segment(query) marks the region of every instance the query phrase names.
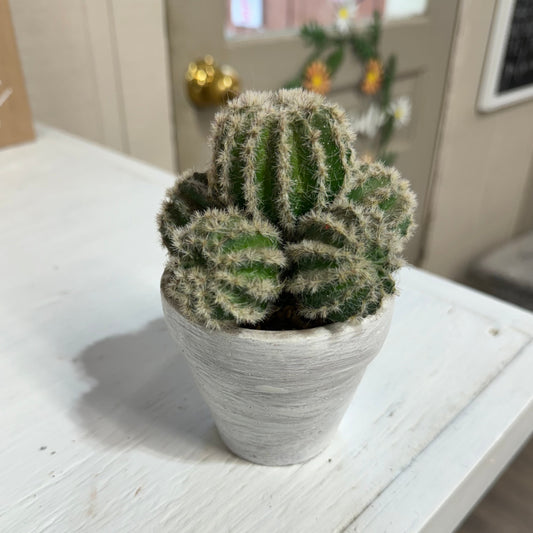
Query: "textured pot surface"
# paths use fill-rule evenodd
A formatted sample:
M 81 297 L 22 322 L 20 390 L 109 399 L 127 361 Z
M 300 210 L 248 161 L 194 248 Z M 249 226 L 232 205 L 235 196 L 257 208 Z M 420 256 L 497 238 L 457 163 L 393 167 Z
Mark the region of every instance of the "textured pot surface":
M 269 465 L 286 465 L 306 461 L 319 453 L 327 446 L 348 406 L 368 364 L 377 355 L 387 335 L 392 317 L 393 299 L 387 300 L 378 313 L 359 322 L 335 324 L 307 330 L 289 331 L 261 331 L 241 328 L 225 331 L 212 331 L 191 322 L 180 314 L 165 295 L 165 275 L 162 281 L 162 300 L 165 319 L 174 339 L 181 348 L 193 372 L 197 385 L 210 408 L 222 439 L 234 453 L 249 461 Z

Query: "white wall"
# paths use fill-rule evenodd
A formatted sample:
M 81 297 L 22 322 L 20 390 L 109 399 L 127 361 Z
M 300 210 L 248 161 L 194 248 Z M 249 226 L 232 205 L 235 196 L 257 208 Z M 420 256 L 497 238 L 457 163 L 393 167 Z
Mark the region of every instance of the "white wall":
M 463 0 L 460 5 L 459 22 L 450 69 L 437 160 L 434 186 L 429 217 L 424 223 L 427 229 L 423 267 L 445 276 L 462 279 L 472 261 L 480 255 L 533 225 L 533 158 L 533 100 L 487 114 L 480 114 L 476 108 L 479 86 L 490 29 L 495 0 Z
M 116 149 L 163 168 L 175 169 L 167 53 L 166 26 L 163 0 L 140 0 L 133 2 L 126 0 L 11 0 L 11 7 L 17 40 L 31 105 L 35 119 Z

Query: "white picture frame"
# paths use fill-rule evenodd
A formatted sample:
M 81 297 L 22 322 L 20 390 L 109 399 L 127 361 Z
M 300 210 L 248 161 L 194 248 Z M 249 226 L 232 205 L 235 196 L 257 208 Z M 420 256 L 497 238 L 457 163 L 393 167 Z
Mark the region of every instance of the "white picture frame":
M 500 93 L 498 89 L 507 47 L 511 24 L 515 8 L 516 0 L 498 0 L 491 29 L 478 98 L 478 110 L 482 112 L 489 112 L 533 98 L 533 84 L 508 90 Z

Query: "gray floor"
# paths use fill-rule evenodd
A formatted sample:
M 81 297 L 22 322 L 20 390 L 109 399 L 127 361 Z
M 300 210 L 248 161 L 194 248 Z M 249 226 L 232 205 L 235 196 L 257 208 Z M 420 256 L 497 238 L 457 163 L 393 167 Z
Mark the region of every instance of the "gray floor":
M 532 438 L 522 451 L 505 471 L 496 483 L 459 528 L 456 533 L 533 533 L 533 440 Z

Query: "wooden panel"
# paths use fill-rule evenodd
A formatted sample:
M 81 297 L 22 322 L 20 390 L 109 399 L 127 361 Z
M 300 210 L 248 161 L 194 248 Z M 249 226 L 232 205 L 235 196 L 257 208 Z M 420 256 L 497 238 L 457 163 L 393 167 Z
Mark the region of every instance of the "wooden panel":
M 0 127 L 0 147 L 29 140 L 34 137 L 31 114 L 14 34 L 9 7 L 7 0 L 0 0 Z
M 103 142 L 102 117 L 94 71 L 94 65 L 91 46 L 87 30 L 87 23 L 83 0 L 17 0 L 11 3 L 14 24 L 31 105 L 36 119 L 95 141 Z
M 137 2 L 133 3 L 129 0 L 112 0 L 112 21 L 116 35 L 117 62 L 115 66 L 119 75 L 124 109 L 124 120 L 126 124 L 129 154 L 135 157 L 171 171 L 175 167 L 172 124 L 171 97 L 168 70 L 166 28 L 163 0 Z
M 521 195 L 522 197 L 519 214 L 515 230 L 517 234 L 533 229 L 533 208 L 532 204 L 533 192 L 533 156 L 532 156 L 528 174 L 528 178 L 525 183 L 523 191 Z
M 215 111 L 210 109 L 197 111 L 192 105 L 186 93 L 185 74 L 188 63 L 211 53 L 217 62 L 222 63 L 230 61 L 224 42 L 224 22 L 226 18 L 226 4 L 222 2 L 212 2 L 208 0 L 199 0 L 192 2 L 185 0 L 166 0 L 166 10 L 167 14 L 171 80 L 174 116 L 174 130 L 179 170 L 183 171 L 192 166 L 200 166 L 209 161 L 210 156 L 205 141 Z M 243 78 L 246 88 L 248 82 Z M 210 16 L 206 17 L 207 12 Z
M 533 102 L 525 102 L 487 114 L 477 112 L 476 105 L 485 54 L 496 0 L 472 0 L 460 4 L 459 25 L 450 73 L 446 104 L 440 137 L 433 198 L 423 228 L 427 235 L 426 253 L 422 265 L 439 274 L 458 279 L 463 278 L 471 262 L 484 253 L 510 239 L 518 232 L 533 226 L 531 193 L 533 185 L 530 181 L 532 176 Z
M 124 114 L 124 107 L 121 83 L 121 75 L 118 66 L 115 31 L 110 2 L 106 0 L 91 0 L 83 3 L 86 16 L 87 32 L 94 68 L 93 72 L 97 98 L 98 111 L 101 117 L 101 135 L 100 142 L 109 147 L 129 153 L 129 146 L 127 126 Z
M 138 158 L 168 169 L 174 168 L 169 79 L 167 64 L 166 25 L 161 1 L 129 2 L 122 0 L 17 0 L 11 4 L 31 103 L 38 120 L 130 154 Z

